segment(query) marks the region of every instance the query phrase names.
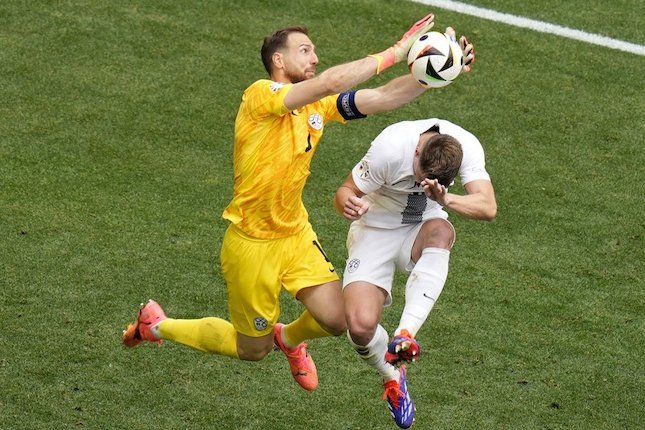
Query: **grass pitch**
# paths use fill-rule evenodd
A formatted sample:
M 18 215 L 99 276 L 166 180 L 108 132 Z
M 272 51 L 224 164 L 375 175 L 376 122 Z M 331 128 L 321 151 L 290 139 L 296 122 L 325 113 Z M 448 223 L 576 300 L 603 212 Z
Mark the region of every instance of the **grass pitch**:
M 307 394 L 292 382 L 285 359 L 276 353 L 255 364 L 207 355 L 174 344 L 125 350 L 119 336 L 141 301 L 155 297 L 172 317 L 227 316 L 225 287 L 218 269 L 218 251 L 226 224 L 219 216 L 231 196 L 233 122 L 243 89 L 265 74 L 258 55 L 262 38 L 273 29 L 298 22 L 308 25 L 322 61 L 320 69 L 386 48 L 429 8 L 410 2 L 366 1 L 115 1 L 108 3 L 74 0 L 64 2 L 11 0 L 0 3 L 0 381 L 0 429 L 394 429 L 386 410 L 378 377 L 359 361 L 343 337 L 310 342 L 320 375 L 320 389 Z M 442 90 L 433 90 L 405 108 L 342 126 L 330 126 L 315 158 L 305 196 L 311 218 L 328 255 L 342 269 L 347 223 L 333 212 L 331 200 L 336 188 L 382 127 L 400 120 L 438 116 L 461 124 L 481 138 L 497 193 L 500 214 L 494 224 L 451 218 L 459 232 L 446 288 L 419 337 L 425 353 L 410 369 L 410 387 L 418 408 L 416 429 L 636 429 L 645 426 L 644 395 L 643 183 L 645 112 L 643 71 L 645 58 L 436 9 L 437 29 L 451 24 L 476 44 L 477 60 L 471 73 Z M 642 7 L 635 2 L 545 2 L 533 4 L 510 0 L 476 4 L 644 44 Z M 401 279 L 397 279 L 394 305 L 385 312 L 383 324 L 392 330 L 402 308 Z M 294 318 L 303 309 L 285 296 L 282 320 Z M 399 65 L 366 85 L 374 86 L 406 70 Z

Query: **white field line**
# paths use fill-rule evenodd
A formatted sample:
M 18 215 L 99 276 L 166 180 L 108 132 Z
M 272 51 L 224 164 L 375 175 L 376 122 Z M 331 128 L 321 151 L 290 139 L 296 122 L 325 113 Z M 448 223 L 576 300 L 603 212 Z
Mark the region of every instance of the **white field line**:
M 633 43 L 610 38 L 570 28 L 522 17 L 504 13 L 497 12 L 492 10 L 470 5 L 456 1 L 446 0 L 412 0 L 416 2 L 464 14 L 507 24 L 540 32 L 552 34 L 589 43 L 638 55 L 645 56 L 645 46 Z

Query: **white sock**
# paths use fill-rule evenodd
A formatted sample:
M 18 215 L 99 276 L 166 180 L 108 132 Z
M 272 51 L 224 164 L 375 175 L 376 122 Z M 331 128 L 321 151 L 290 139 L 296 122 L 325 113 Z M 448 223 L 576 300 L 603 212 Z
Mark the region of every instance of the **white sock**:
M 450 251 L 440 248 L 425 248 L 406 282 L 405 305 L 395 336 L 403 329 L 407 329 L 414 336 L 425 321 L 439 296 L 444 286 L 448 273 Z
M 382 376 L 384 381 L 394 379 L 399 380 L 399 371 L 393 366 L 385 361 L 384 356 L 387 350 L 387 346 L 389 341 L 387 331 L 379 324 L 374 336 L 367 345 L 364 346 L 354 343 L 349 332 L 347 334 L 350 343 L 357 352 L 363 361 L 364 361 L 370 366 L 376 369 L 378 373 Z

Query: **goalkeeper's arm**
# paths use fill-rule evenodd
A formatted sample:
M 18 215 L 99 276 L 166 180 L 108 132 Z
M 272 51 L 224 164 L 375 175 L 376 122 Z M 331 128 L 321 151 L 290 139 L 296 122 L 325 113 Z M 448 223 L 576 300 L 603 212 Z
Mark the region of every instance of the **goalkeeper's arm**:
M 347 91 L 396 63 L 405 59 L 410 47 L 419 36 L 430 30 L 434 24 L 432 21 L 434 17 L 433 14 L 429 14 L 422 19 L 415 23 L 403 36 L 400 40 L 391 47 L 380 53 L 367 56 L 359 60 L 331 67 L 314 78 L 302 81 L 294 85 L 285 98 L 284 102 L 286 107 L 291 110 L 295 109 L 321 99 L 326 96 Z

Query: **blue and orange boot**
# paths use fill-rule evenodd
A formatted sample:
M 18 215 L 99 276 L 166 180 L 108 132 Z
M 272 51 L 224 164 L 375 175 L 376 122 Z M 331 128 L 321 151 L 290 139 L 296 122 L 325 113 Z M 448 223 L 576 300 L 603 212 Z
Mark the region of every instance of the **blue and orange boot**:
M 403 329 L 399 334 L 395 336 L 389 344 L 384 357 L 385 361 L 395 366 L 399 365 L 402 362 L 413 362 L 417 360 L 421 352 L 421 347 L 408 330 Z
M 389 411 L 397 426 L 402 429 L 407 429 L 411 427 L 414 421 L 415 407 L 408 391 L 407 382 L 407 370 L 404 364 L 399 370 L 400 375 L 398 380 L 391 380 L 384 383 L 385 391 L 382 397 L 387 400 Z

